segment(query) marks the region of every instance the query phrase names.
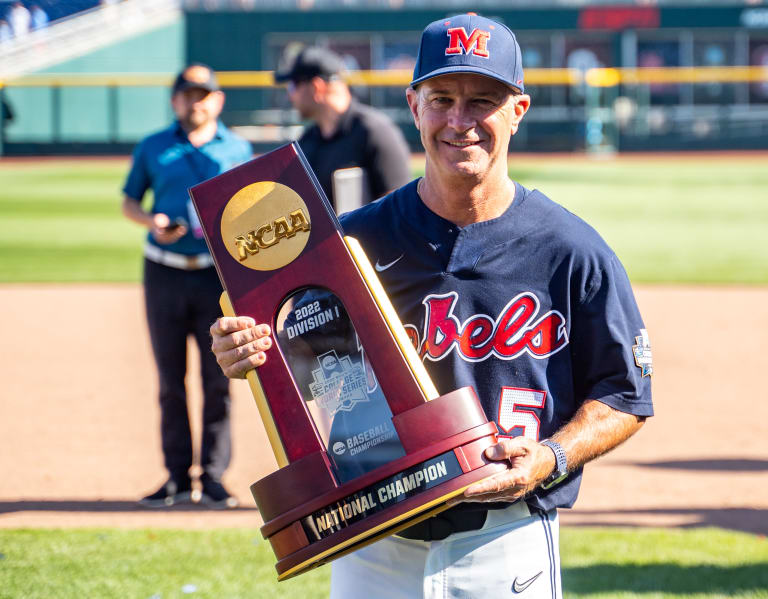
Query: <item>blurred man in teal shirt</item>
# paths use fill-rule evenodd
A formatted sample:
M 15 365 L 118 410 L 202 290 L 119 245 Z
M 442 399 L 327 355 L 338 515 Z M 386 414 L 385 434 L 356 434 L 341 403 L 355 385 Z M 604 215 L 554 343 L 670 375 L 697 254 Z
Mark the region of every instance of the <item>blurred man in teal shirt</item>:
M 220 314 L 218 299 L 222 290 L 197 217 L 188 195 L 188 188 L 250 159 L 252 152 L 250 144 L 230 131 L 218 120 L 225 98 L 211 69 L 204 64 L 192 64 L 179 74 L 173 85 L 171 103 L 177 119 L 170 127 L 142 139 L 133 154 L 133 162 L 124 186 L 123 214 L 129 219 L 146 227 L 148 232 L 144 250 L 144 279 L 145 303 L 150 335 L 159 377 L 162 449 L 169 478 L 157 491 L 143 498 L 140 504 L 150 507 L 168 507 L 195 500 L 215 508 L 235 507 L 237 503 L 220 482 L 230 461 L 231 451 L 229 386 L 210 351 L 209 326 Z M 200 458 L 202 472 L 199 489 L 194 489 L 190 475 L 193 455 L 185 386 L 188 335 L 193 335 L 200 350 L 204 398 Z M 154 200 L 147 210 L 141 204 L 147 189 L 152 189 Z

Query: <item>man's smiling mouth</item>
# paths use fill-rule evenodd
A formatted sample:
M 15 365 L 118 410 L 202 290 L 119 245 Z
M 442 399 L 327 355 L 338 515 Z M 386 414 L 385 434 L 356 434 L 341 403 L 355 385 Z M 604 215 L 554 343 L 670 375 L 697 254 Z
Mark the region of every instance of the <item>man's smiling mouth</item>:
M 454 141 L 446 140 L 443 142 L 451 146 L 460 148 L 467 147 L 473 145 L 480 144 L 479 140 L 475 141 Z

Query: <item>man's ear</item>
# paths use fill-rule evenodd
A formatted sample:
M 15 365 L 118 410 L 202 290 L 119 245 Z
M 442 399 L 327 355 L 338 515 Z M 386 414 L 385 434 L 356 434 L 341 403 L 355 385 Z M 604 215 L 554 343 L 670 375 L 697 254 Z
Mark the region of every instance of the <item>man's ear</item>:
M 219 111 L 223 110 L 224 104 L 225 104 L 226 96 L 224 92 L 220 90 L 213 92 L 216 98 L 217 108 Z
M 419 118 L 418 109 L 419 95 L 418 91 L 411 87 L 407 87 L 406 90 L 406 99 L 408 104 L 414 120 L 414 124 L 417 130 L 419 130 Z
M 527 94 L 522 94 L 514 97 L 515 104 L 513 110 L 513 117 L 511 125 L 511 131 L 513 136 L 518 131 L 519 125 L 522 119 L 530 107 L 531 99 Z
M 320 102 L 325 96 L 328 86 L 328 82 L 319 76 L 315 76 L 309 81 L 312 91 L 312 96 L 315 102 Z

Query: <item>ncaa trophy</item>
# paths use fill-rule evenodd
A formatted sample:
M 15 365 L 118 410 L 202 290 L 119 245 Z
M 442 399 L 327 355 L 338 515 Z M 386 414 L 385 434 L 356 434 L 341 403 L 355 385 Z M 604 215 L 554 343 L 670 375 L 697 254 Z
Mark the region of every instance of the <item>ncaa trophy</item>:
M 189 189 L 224 289 L 221 302 L 223 314 L 249 316 L 272 327 L 274 344 L 264 365 L 246 374 L 279 469 L 252 484 L 251 491 L 264 521 L 261 531 L 273 548 L 279 580 L 287 579 L 403 529 L 447 508 L 446 500 L 461 494 L 468 485 L 509 467 L 483 458 L 484 449 L 496 442 L 497 426 L 488 421 L 472 387 L 465 387 L 439 396 L 358 241 L 346 236 L 297 143 L 291 143 Z

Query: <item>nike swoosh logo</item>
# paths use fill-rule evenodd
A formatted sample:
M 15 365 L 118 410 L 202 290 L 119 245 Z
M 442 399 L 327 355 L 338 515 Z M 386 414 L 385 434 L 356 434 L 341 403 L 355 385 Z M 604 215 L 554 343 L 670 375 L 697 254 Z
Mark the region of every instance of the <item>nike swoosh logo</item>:
M 375 270 L 378 272 L 382 272 L 388 269 L 398 262 L 398 261 L 404 257 L 404 254 L 400 254 L 402 255 L 400 256 L 393 261 L 387 264 L 381 265 L 377 259 L 377 261 L 375 265 Z
M 521 593 L 529 587 L 544 571 L 540 571 L 540 572 L 529 579 L 525 581 L 519 583 L 516 577 L 514 581 L 513 580 L 513 584 L 512 588 L 513 592 L 517 593 Z

